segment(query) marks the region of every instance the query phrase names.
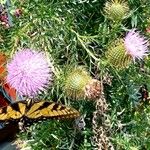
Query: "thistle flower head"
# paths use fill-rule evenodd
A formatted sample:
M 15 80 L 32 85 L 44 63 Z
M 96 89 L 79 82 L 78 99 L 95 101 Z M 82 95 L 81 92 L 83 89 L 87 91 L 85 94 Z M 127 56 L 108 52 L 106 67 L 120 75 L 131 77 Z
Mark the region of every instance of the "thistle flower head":
M 47 87 L 50 82 L 48 81 L 52 80 L 52 71 L 44 53 L 35 51 L 31 49 L 25 49 L 16 53 L 12 60 L 8 63 L 7 68 L 8 72 L 7 79 L 6 79 L 9 84 L 17 90 L 20 95 L 22 95 L 30 97 L 36 96 L 42 89 L 43 91 L 45 87 Z
M 144 37 L 139 34 L 139 32 L 134 29 L 133 29 L 129 31 L 126 36 L 124 40 L 125 47 L 126 51 L 126 53 L 132 57 L 135 62 L 136 57 L 138 59 L 143 59 L 144 57 L 144 56 L 148 55 L 148 42 Z
M 128 13 L 129 9 L 127 2 L 120 0 L 112 0 L 107 2 L 106 2 L 104 10 L 106 15 L 107 15 L 107 17 L 114 21 L 120 21 L 126 17 Z

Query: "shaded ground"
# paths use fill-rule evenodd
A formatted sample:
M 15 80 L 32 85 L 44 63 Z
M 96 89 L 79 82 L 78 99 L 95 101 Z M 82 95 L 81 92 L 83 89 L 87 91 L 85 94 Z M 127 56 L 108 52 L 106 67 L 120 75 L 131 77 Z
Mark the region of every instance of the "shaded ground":
M 16 150 L 16 147 L 13 143 L 14 136 L 15 136 L 18 129 L 18 124 L 8 124 L 4 125 L 3 123 L 0 123 L 0 150 Z
M 11 144 L 14 143 L 9 141 L 5 141 L 1 143 L 0 144 L 0 150 L 17 150 L 15 145 Z

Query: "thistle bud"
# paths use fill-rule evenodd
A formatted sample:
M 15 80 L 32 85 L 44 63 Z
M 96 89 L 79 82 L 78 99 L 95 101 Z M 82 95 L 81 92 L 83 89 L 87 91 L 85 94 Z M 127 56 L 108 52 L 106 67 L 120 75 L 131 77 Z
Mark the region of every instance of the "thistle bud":
M 80 99 L 80 98 L 84 98 L 85 96 L 85 90 L 84 92 L 85 87 L 89 82 L 91 79 L 90 75 L 87 73 L 85 69 L 81 67 L 78 67 L 73 69 L 69 71 L 68 71 L 67 75 L 65 79 L 64 88 L 65 94 L 70 97 Z
M 127 2 L 119 0 L 112 0 L 108 2 L 106 2 L 105 6 L 104 11 L 107 17 L 114 21 L 120 21 L 124 19 L 127 15 L 129 11 L 129 8 Z
M 118 69 L 122 69 L 128 67 L 132 59 L 131 56 L 126 54 L 126 52 L 123 40 L 121 39 L 117 41 L 116 40 L 115 44 L 111 44 L 111 45 L 108 49 L 108 50 L 105 55 L 109 63 L 109 64 Z

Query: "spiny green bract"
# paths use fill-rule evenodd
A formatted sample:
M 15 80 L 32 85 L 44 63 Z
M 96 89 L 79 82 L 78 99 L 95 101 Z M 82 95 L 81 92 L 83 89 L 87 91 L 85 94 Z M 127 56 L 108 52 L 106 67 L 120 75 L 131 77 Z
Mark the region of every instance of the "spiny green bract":
M 130 56 L 126 54 L 125 48 L 124 45 L 123 40 L 119 40 L 115 43 L 117 44 L 111 45 L 108 49 L 108 50 L 105 55 L 109 64 L 118 69 L 122 69 L 128 67 L 131 61 L 132 60 Z
M 75 68 L 71 70 L 69 70 L 65 79 L 64 86 L 64 90 L 67 96 L 75 98 L 84 98 L 85 96 L 85 87 L 89 82 L 91 79 L 90 75 L 86 72 L 84 68 L 80 67 L 76 67 L 78 68 Z
M 129 9 L 127 2 L 117 0 L 113 0 L 109 2 L 106 2 L 104 10 L 106 15 L 107 15 L 107 17 L 114 21 L 120 21 L 126 17 L 128 13 Z

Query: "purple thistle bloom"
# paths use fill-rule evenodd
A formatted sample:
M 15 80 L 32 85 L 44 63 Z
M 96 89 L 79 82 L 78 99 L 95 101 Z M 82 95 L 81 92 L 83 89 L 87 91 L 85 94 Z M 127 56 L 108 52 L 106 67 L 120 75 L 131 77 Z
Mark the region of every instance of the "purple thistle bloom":
M 40 91 L 45 89 L 48 85 L 50 80 L 52 80 L 52 71 L 44 53 L 35 51 L 30 49 L 24 49 L 24 50 L 17 52 L 13 58 L 9 64 L 8 62 L 7 69 L 8 69 L 7 82 L 18 91 L 19 94 L 22 95 L 30 97 L 36 96 Z
M 133 29 L 129 31 L 124 40 L 126 51 L 126 53 L 132 57 L 135 62 L 136 57 L 138 59 L 143 59 L 144 57 L 144 56 L 148 55 L 148 42 L 144 37 L 140 35 L 138 31 L 135 31 L 135 29 Z

